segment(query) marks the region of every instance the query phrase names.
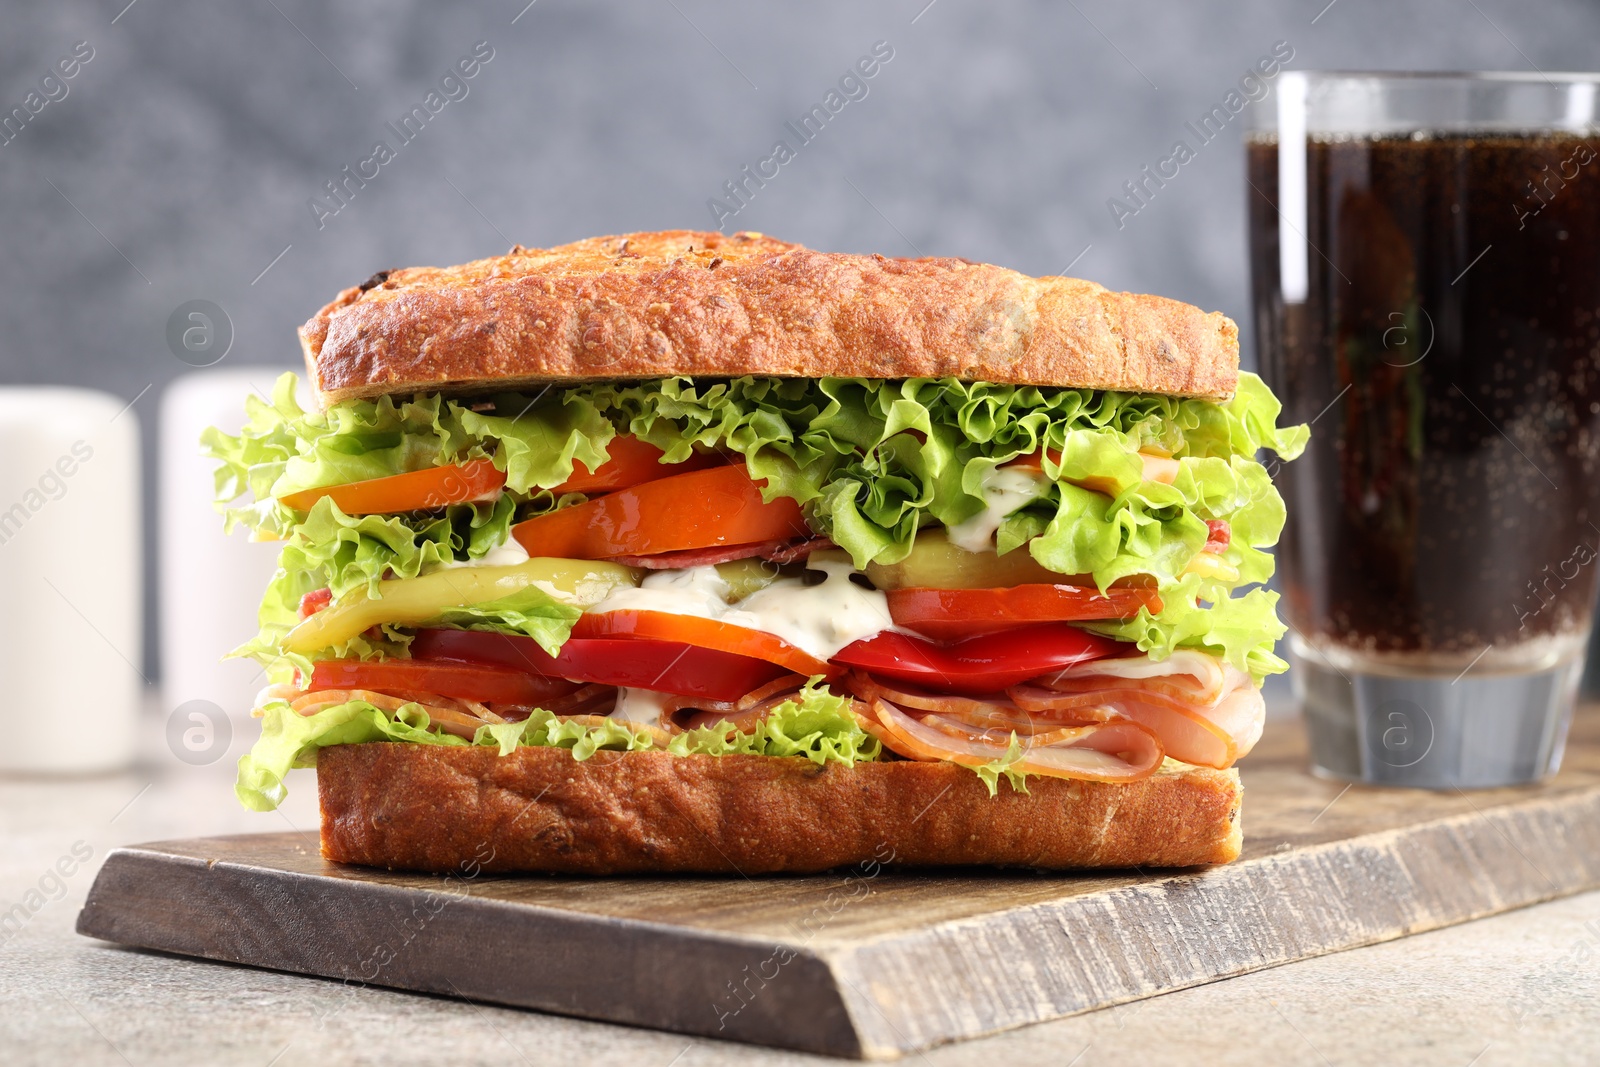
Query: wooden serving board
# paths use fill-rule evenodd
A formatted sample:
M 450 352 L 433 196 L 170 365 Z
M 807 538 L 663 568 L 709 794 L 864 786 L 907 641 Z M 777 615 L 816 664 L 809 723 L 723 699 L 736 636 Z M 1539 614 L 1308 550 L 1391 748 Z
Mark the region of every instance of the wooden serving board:
M 1600 885 L 1600 713 L 1579 715 L 1561 775 L 1545 785 L 1466 794 L 1351 787 L 1309 776 L 1299 724 L 1276 722 L 1244 767 L 1246 853 L 1234 864 L 1198 871 L 1068 875 L 1019 872 L 868 872 L 751 879 L 420 876 L 328 864 L 298 834 L 280 833 L 153 843 L 110 853 L 77 922 L 80 933 L 110 941 L 249 965 L 849 1057 L 888 1058 L 927 1046 L 1107 1006 L 1266 967 L 1456 923 Z

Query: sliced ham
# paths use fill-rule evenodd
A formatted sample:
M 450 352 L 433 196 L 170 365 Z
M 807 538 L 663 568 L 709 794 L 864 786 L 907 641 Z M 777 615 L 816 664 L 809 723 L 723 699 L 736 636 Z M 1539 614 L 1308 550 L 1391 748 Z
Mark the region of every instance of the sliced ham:
M 550 697 L 541 701 L 536 707 L 563 717 L 574 717 L 610 709 L 616 700 L 617 688 L 609 685 L 587 684 L 576 687 L 572 692 L 558 697 Z M 531 706 L 517 709 L 503 708 L 496 709 L 510 721 L 525 719 L 535 708 Z
M 1131 682 L 1141 689 L 1165 693 L 1184 701 L 1210 705 L 1222 696 L 1228 680 L 1222 661 L 1198 650 L 1180 649 L 1160 661 L 1144 655 L 1098 659 L 1077 664 L 1035 681 L 1038 685 L 1064 693 L 1091 693 L 1116 686 L 1120 682 Z
M 795 696 L 807 679 L 799 674 L 787 674 L 734 701 L 716 701 L 663 694 L 662 723 L 673 732 L 680 732 L 704 726 L 721 724 L 740 732 L 749 731 L 774 708 Z
M 393 713 L 408 704 L 419 705 L 427 714 L 431 722 L 442 731 L 470 740 L 482 725 L 504 723 L 504 719 L 496 715 L 487 718 L 467 707 L 461 701 L 429 694 L 402 696 L 362 689 L 326 689 L 303 694 L 289 703 L 293 711 L 308 716 L 326 708 L 358 700 L 363 701 L 387 712 Z M 487 710 L 483 705 L 476 705 L 476 709 Z
M 1085 717 L 1099 710 L 1119 719 L 1137 722 L 1155 732 L 1171 758 L 1202 766 L 1226 768 L 1248 753 L 1261 736 L 1265 713 L 1264 700 L 1249 675 L 1199 651 L 1181 650 L 1161 662 L 1142 657 L 1106 659 L 1070 668 L 1031 685 L 1014 687 L 1007 693 L 1013 703 L 1030 712 L 1064 718 Z
M 1200 651 L 1182 650 L 1159 662 L 1144 656 L 1095 660 L 1008 690 L 1004 697 L 967 697 L 930 693 L 895 683 L 890 686 L 857 672 L 845 683 L 868 704 L 880 699 L 938 731 L 957 724 L 969 732 L 988 732 L 987 740 L 997 743 L 1014 732 L 1021 738 L 1044 738 L 1059 730 L 1113 722 L 1133 722 L 1157 736 L 1166 755 L 1186 763 L 1224 769 L 1249 752 L 1260 737 L 1264 720 L 1264 701 L 1248 675 Z
M 844 683 L 855 695 L 868 702 L 881 698 L 913 714 L 932 713 L 955 717 L 967 723 L 1031 734 L 1065 725 L 1086 725 L 1110 719 L 1109 709 L 1090 707 L 1076 707 L 1068 714 L 1054 714 L 1045 709 L 1028 706 L 1019 701 L 994 697 L 974 697 L 930 692 L 898 682 L 889 686 L 857 670 L 848 676 Z
M 1263 695 L 1246 674 L 1242 676 L 1242 680 L 1217 706 L 1207 711 L 1205 717 L 1234 738 L 1236 747 L 1235 759 L 1241 758 L 1249 752 L 1260 739 L 1265 725 L 1265 705 Z
M 327 708 L 359 700 L 392 714 L 410 703 L 421 707 L 440 730 L 470 740 L 480 726 L 510 723 L 527 719 L 534 708 L 511 705 L 490 706 L 479 702 L 422 692 L 398 693 L 352 688 L 303 691 L 290 684 L 277 684 L 264 689 L 257 695 L 255 715 L 271 699 L 285 700 L 296 714 L 309 716 Z M 572 691 L 542 702 L 540 707 L 558 716 L 582 718 L 609 709 L 615 701 L 615 686 L 573 684 Z
M 936 713 L 920 716 L 919 721 L 951 736 L 966 739 L 979 739 L 1008 748 L 1011 736 L 1016 735 L 1021 742 L 1035 748 L 1074 740 L 1081 736 L 1085 726 L 1056 726 L 1036 721 L 1020 723 L 1015 726 L 1001 725 L 983 726 Z
M 1135 689 L 1127 689 L 1090 694 L 1110 717 L 1139 723 L 1154 732 L 1161 740 L 1167 755 L 1187 763 L 1221 769 L 1231 766 L 1241 753 L 1238 742 L 1227 730 L 1207 718 L 1203 710 Z M 1081 709 L 1073 709 L 1073 714 L 1081 713 Z
M 1016 735 L 1023 756 L 1008 768 L 1021 773 L 1102 782 L 1130 782 L 1150 776 L 1160 765 L 1164 756 L 1160 742 L 1148 729 L 1130 722 L 1112 722 L 1052 731 L 1039 738 Z M 990 729 L 968 726 L 944 717 L 936 724 L 919 719 L 879 697 L 869 704 L 871 714 L 862 716 L 863 727 L 879 738 L 886 747 L 907 758 L 926 761 L 945 761 L 976 767 L 1004 759 L 1010 751 L 1011 732 L 1001 738 Z

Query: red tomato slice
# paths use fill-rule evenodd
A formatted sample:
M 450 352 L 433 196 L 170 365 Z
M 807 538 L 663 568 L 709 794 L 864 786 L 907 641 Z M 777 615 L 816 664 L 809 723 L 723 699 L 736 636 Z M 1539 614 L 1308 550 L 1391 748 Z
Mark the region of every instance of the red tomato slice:
M 1154 588 L 1113 588 L 1103 595 L 1096 588 L 1057 584 L 1026 584 L 1008 588 L 966 589 L 910 588 L 887 592 L 889 611 L 895 623 L 937 640 L 958 640 L 1026 624 L 1053 621 L 1127 618 L 1135 615 L 1142 606 L 1154 613 L 1161 611 L 1161 601 Z
M 304 594 L 300 600 L 298 608 L 299 617 L 304 619 L 329 606 L 332 600 L 331 588 L 325 587 Z
M 575 463 L 572 476 L 551 491 L 558 495 L 569 492 L 597 493 L 626 488 L 661 477 L 722 465 L 726 462 L 719 454 L 697 452 L 680 464 L 661 464 L 662 450 L 632 435 L 620 435 L 613 438 L 607 447 L 608 458 L 599 468 L 588 472 L 581 463 Z
M 341 485 L 309 489 L 280 497 L 279 502 L 295 511 L 308 511 L 322 497 L 331 497 L 340 510 L 348 515 L 395 513 L 437 508 L 453 503 L 495 499 L 505 484 L 505 475 L 488 459 L 477 459 L 458 465 L 449 465 Z
M 710 619 L 652 611 L 613 611 L 583 615 L 574 627 L 574 637 L 628 636 L 674 642 L 763 660 L 802 675 L 836 675 L 839 671 L 801 649 L 771 634 Z
M 530 637 L 491 632 L 438 629 L 420 630 L 410 648 L 414 657 L 429 660 L 462 660 L 559 677 L 581 682 L 639 688 L 716 701 L 735 701 L 787 672 L 782 667 L 764 660 L 675 642 L 638 638 L 570 638 L 553 658 Z
M 933 690 L 975 695 L 997 693 L 1009 687 L 1071 665 L 1125 652 L 1129 646 L 1085 632 L 1069 624 L 1057 622 L 1016 628 L 947 645 L 939 645 L 890 630 L 848 646 L 833 657 L 833 664 L 859 668 L 869 673 Z
M 1225 552 L 1231 542 L 1231 526 L 1227 520 L 1207 520 L 1208 531 L 1208 539 L 1202 551 L 1218 554 Z
M 512 534 L 532 556 L 591 560 L 622 556 L 637 556 L 811 536 L 799 506 L 786 496 L 767 504 L 743 464 L 667 476 L 524 521 L 513 528 Z
M 564 679 L 543 677 L 527 672 L 485 666 L 397 659 L 378 661 L 336 660 L 319 662 L 314 665 L 310 689 L 367 689 L 401 694 L 430 694 L 496 704 L 536 705 L 544 699 L 570 691 L 574 686 Z

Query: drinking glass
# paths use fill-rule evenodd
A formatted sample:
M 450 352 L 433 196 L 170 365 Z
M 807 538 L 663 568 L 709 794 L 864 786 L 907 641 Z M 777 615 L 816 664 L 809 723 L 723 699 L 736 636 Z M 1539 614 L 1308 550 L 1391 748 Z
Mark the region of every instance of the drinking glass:
M 1256 105 L 1246 150 L 1254 306 L 1261 368 L 1292 421 L 1312 424 L 1306 455 L 1277 472 L 1289 516 L 1279 554 L 1295 690 L 1308 724 L 1314 770 L 1347 780 L 1441 788 L 1491 787 L 1535 781 L 1558 768 L 1588 641 L 1600 551 L 1600 148 L 1594 74 L 1285 72 L 1275 98 Z

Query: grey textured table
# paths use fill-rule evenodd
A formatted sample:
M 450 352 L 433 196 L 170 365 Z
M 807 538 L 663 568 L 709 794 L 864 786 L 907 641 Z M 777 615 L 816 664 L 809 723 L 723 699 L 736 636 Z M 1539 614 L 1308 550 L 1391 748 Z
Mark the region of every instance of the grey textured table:
M 688 1067 L 716 1063 L 841 1062 L 377 989 L 346 989 L 336 983 L 117 948 L 77 937 L 72 924 L 96 869 L 111 847 L 144 840 L 292 827 L 315 837 L 314 779 L 308 772 L 291 781 L 294 792 L 281 814 L 253 815 L 234 805 L 224 764 L 196 770 L 152 755 L 148 770 L 123 775 L 73 780 L 0 779 L 0 913 L 14 916 L 0 932 L 0 1058 L 4 1063 L 286 1065 L 300 1063 L 607 1063 Z M 1600 894 L 1592 893 L 1453 928 L 1253 974 L 1108 1010 L 934 1050 L 911 1062 L 1079 1065 L 1234 1063 L 1422 1063 L 1448 1066 L 1600 1062 Z

